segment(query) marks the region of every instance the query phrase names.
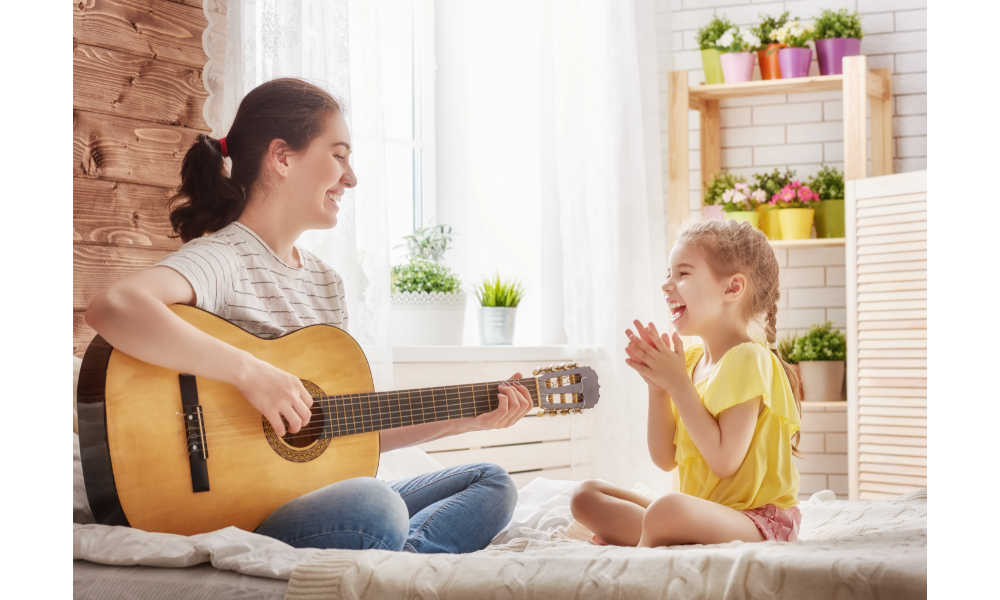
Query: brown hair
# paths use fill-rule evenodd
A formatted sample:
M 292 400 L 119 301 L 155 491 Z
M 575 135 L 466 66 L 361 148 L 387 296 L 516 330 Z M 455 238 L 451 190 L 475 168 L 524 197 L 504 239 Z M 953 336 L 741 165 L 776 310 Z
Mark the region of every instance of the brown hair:
M 181 184 L 176 195 L 169 200 L 168 206 L 180 200 L 187 200 L 171 210 L 170 219 L 174 231 L 185 242 L 219 230 L 238 219 L 246 207 L 250 192 L 259 182 L 265 157 L 273 140 L 282 139 L 292 151 L 300 151 L 324 131 L 326 116 L 342 111 L 340 103 L 324 90 L 303 80 L 291 78 L 282 78 L 263 83 L 249 92 L 242 100 L 226 139 L 228 154 L 232 161 L 232 173 L 227 172 L 219 140 L 201 134 L 185 155 L 181 170 Z
M 746 323 L 751 323 L 762 316 L 766 341 L 784 369 L 790 384 L 798 413 L 801 418 L 801 391 L 799 374 L 781 355 L 776 346 L 776 327 L 777 303 L 780 298 L 779 279 L 779 265 L 766 236 L 748 223 L 732 220 L 719 221 L 705 221 L 688 224 L 678 235 L 677 242 L 690 244 L 705 251 L 706 262 L 718 279 L 741 273 L 747 277 L 747 287 L 742 304 L 742 314 Z M 797 456 L 800 433 L 796 432 L 792 438 L 792 454 Z

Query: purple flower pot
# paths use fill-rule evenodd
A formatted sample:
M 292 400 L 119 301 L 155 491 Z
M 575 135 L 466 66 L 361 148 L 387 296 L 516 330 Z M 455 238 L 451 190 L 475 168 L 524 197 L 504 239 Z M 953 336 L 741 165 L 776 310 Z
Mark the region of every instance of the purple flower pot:
M 808 48 L 783 48 L 778 51 L 780 68 L 783 79 L 791 78 L 804 77 L 808 76 L 811 62 L 812 50 Z
M 825 76 L 842 74 L 842 59 L 846 56 L 855 56 L 860 54 L 861 39 L 851 38 L 830 38 L 828 39 L 815 40 L 820 73 Z

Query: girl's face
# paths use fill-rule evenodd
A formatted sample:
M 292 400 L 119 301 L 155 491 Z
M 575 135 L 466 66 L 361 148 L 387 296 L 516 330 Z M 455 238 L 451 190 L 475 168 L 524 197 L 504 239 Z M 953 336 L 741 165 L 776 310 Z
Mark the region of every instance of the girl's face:
M 336 226 L 339 203 L 346 189 L 355 187 L 357 180 L 349 162 L 351 152 L 350 135 L 344 117 L 338 112 L 327 117 L 325 131 L 313 140 L 304 152 L 286 155 L 288 173 L 284 183 L 296 214 L 304 220 L 307 229 L 327 229 Z
M 667 280 L 661 288 L 671 313 L 671 320 L 678 333 L 685 336 L 699 336 L 731 318 L 728 313 L 732 311 L 741 294 L 745 278 L 740 274 L 718 280 L 711 270 L 700 249 L 685 243 L 678 243 L 670 254 Z

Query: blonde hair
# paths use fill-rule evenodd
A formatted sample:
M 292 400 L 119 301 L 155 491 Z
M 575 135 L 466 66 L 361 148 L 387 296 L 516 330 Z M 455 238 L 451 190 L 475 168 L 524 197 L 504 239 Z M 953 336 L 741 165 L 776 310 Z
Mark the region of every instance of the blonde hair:
M 800 378 L 796 369 L 786 362 L 777 348 L 776 329 L 777 303 L 780 298 L 779 277 L 779 265 L 766 236 L 748 223 L 734 220 L 719 221 L 704 221 L 691 223 L 684 227 L 677 237 L 677 243 L 684 243 L 703 251 L 707 262 L 714 275 L 720 279 L 741 273 L 747 278 L 747 288 L 741 305 L 743 319 L 750 325 L 762 318 L 764 335 L 769 347 L 778 359 L 786 374 L 790 384 L 798 413 L 801 419 L 801 395 Z M 793 455 L 798 456 L 799 431 L 791 437 Z

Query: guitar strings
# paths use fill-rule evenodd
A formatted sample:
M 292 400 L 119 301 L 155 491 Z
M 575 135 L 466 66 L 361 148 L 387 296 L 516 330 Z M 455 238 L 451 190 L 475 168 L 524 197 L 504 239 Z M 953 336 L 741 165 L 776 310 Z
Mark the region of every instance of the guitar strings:
M 420 392 L 432 394 L 432 399 L 436 399 L 442 395 L 449 398 L 452 394 L 462 394 L 469 393 L 457 388 L 470 386 L 473 394 L 485 392 L 491 393 L 489 387 L 496 387 L 505 381 L 498 381 L 474 384 L 464 384 L 457 386 L 445 386 L 429 388 L 418 388 L 410 390 L 394 390 L 382 392 L 361 392 L 346 394 L 316 396 L 313 400 L 332 400 L 366 395 L 370 398 L 376 398 L 382 394 L 391 394 L 396 393 L 400 394 L 416 392 L 419 397 Z M 252 406 L 246 406 L 202 411 L 203 415 L 213 414 L 218 412 L 257 409 Z M 515 380 L 527 388 L 524 382 L 535 382 L 534 378 Z M 487 386 L 485 390 L 476 390 L 475 386 Z M 441 390 L 445 394 L 434 394 L 435 390 Z M 220 415 L 219 418 L 225 418 L 225 415 Z M 530 395 L 532 389 L 528 388 Z M 424 400 L 428 399 L 425 395 Z

